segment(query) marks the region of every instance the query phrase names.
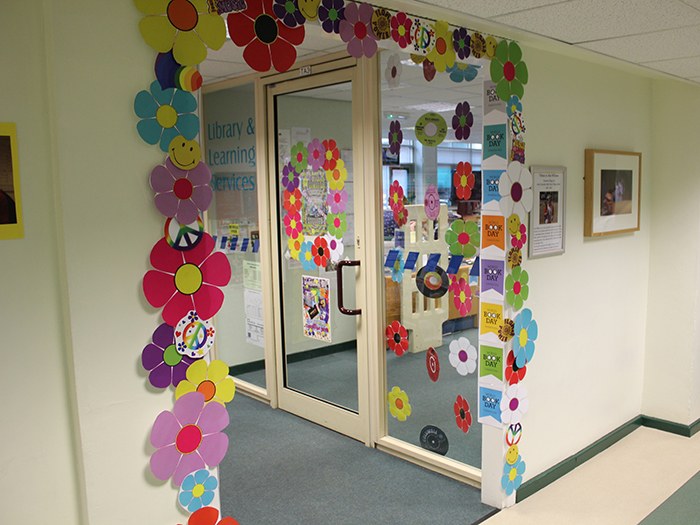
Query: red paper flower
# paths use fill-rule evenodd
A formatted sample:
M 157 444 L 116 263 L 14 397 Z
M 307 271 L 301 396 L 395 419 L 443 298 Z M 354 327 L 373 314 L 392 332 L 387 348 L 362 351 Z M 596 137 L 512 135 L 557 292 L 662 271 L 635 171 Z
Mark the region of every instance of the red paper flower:
M 521 223 L 517 230 L 516 234 L 511 236 L 511 243 L 512 247 L 521 250 L 524 246 L 527 241 L 527 229 L 525 224 Z
M 326 239 L 321 236 L 317 236 L 314 240 L 311 250 L 313 259 L 315 264 L 320 268 L 325 268 L 328 264 L 330 256 L 330 251 Z
M 396 223 L 399 228 L 403 226 L 407 223 L 408 214 L 407 210 L 402 203 L 393 209 L 393 216 Z
M 143 291 L 148 303 L 157 308 L 163 307 L 162 318 L 169 326 L 174 326 L 191 310 L 197 311 L 200 317 L 205 320 L 212 318 L 219 310 L 223 302 L 224 294 L 219 288 L 227 285 L 231 277 L 231 269 L 226 255 L 221 252 L 212 253 L 216 243 L 210 235 L 204 234 L 202 239 L 193 249 L 186 251 L 179 251 L 169 246 L 165 238 L 161 238 L 154 246 L 150 255 L 150 263 L 156 269 L 147 271 L 143 280 Z
M 407 350 L 409 345 L 408 338 L 408 333 L 405 327 L 397 320 L 387 326 L 385 333 L 388 347 L 398 356 L 402 356 Z
M 389 189 L 389 205 L 392 210 L 394 210 L 399 207 L 403 206 L 403 202 L 404 194 L 403 189 L 397 180 L 394 180 L 391 185 Z
M 247 0 L 248 7 L 243 11 L 229 14 L 227 18 L 228 30 L 234 44 L 239 47 L 245 47 L 243 58 L 252 69 L 261 72 L 269 71 L 272 66 L 279 72 L 287 71 L 294 63 L 297 55 L 295 46 L 301 45 L 305 37 L 304 25 L 293 28 L 287 26 L 275 16 L 272 6 L 274 0 Z
M 391 19 L 391 38 L 403 49 L 410 45 L 412 40 L 411 33 L 412 19 L 407 16 L 404 12 L 397 12 Z
M 188 525 L 239 525 L 239 522 L 233 518 L 229 517 L 225 517 L 218 521 L 219 515 L 219 510 L 213 507 L 202 507 L 191 515 L 188 521 Z
M 437 382 L 439 378 L 440 369 L 440 365 L 438 355 L 434 348 L 430 347 L 426 353 L 426 366 L 428 374 L 432 382 Z
M 459 162 L 453 177 L 453 181 L 456 191 L 457 198 L 461 200 L 468 200 L 470 196 L 475 183 L 475 178 L 473 173 L 471 164 L 468 162 Z
M 505 378 L 508 384 L 512 385 L 516 384 L 524 378 L 526 374 L 526 366 L 518 367 L 516 363 L 514 352 L 510 350 L 507 356 L 505 372 Z
M 458 395 L 454 404 L 454 411 L 457 426 L 465 433 L 467 433 L 472 423 L 472 419 L 468 402 L 460 395 Z
M 323 169 L 326 171 L 331 171 L 335 169 L 338 161 L 340 157 L 340 153 L 335 140 L 331 139 L 327 139 L 322 142 L 322 144 L 325 149 L 325 158 L 323 164 Z
M 284 209 L 290 213 L 297 213 L 300 211 L 302 204 L 302 199 L 301 194 L 298 188 L 297 188 L 292 191 L 284 190 L 283 195 L 283 201 Z

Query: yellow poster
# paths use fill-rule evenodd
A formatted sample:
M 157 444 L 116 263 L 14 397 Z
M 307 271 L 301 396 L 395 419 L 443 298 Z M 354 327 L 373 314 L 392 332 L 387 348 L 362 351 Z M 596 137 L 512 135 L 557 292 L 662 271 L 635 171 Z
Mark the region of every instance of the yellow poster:
M 480 330 L 480 334 L 483 335 L 491 333 L 498 335 L 499 329 L 503 321 L 503 305 L 497 304 L 491 304 L 482 302 L 481 305 L 480 325 L 479 323 Z

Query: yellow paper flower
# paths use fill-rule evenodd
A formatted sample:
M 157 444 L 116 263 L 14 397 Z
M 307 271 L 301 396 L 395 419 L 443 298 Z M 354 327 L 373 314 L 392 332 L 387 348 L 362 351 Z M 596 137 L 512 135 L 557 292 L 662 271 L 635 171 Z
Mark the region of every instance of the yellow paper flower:
M 222 17 L 215 13 L 209 13 L 208 9 L 207 0 L 134 0 L 136 7 L 146 15 L 139 23 L 139 29 L 146 43 L 158 52 L 166 53 L 172 49 L 174 58 L 178 63 L 184 66 L 193 66 L 202 62 L 207 57 L 207 47 L 218 51 L 226 41 L 226 32 L 225 23 Z
M 202 358 L 188 367 L 186 373 L 186 379 L 182 380 L 176 387 L 175 396 L 178 399 L 188 393 L 197 391 L 203 394 L 206 402 L 214 401 L 223 404 L 230 402 L 233 398 L 235 394 L 235 383 L 232 377 L 229 376 L 229 368 L 227 364 L 220 360 L 215 360 L 208 364 Z
M 427 55 L 426 59 L 432 62 L 438 72 L 445 72 L 446 69 L 454 66 L 455 60 L 455 53 L 452 36 L 448 23 L 443 21 L 437 21 L 433 26 L 435 33 L 435 40 L 434 46 Z
M 288 242 L 288 247 L 290 252 L 290 256 L 292 259 L 299 260 L 299 256 L 301 249 L 301 247 L 305 239 L 304 234 L 300 234 L 295 238 L 289 238 L 287 242 Z
M 392 416 L 402 422 L 406 420 L 411 414 L 412 410 L 407 394 L 397 386 L 394 386 L 387 396 L 390 412 Z
M 330 190 L 335 190 L 339 191 L 343 189 L 345 182 L 347 178 L 347 171 L 343 159 L 337 160 L 335 168 L 330 170 L 325 170 L 326 177 L 328 184 Z

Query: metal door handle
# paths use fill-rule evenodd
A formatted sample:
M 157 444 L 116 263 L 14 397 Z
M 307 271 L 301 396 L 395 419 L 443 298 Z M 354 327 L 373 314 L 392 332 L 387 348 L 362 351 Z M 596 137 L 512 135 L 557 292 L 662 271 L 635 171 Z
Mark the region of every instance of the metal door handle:
M 337 275 L 337 285 L 338 307 L 341 313 L 352 316 L 362 314 L 362 309 L 347 309 L 344 307 L 343 294 L 343 267 L 348 266 L 360 266 L 361 260 L 343 260 L 338 262 L 336 269 Z

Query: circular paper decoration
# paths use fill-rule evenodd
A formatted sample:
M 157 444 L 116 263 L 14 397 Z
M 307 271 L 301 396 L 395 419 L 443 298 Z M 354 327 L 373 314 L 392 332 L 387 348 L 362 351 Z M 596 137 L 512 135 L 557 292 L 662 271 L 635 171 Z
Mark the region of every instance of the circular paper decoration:
M 437 113 L 430 112 L 419 117 L 415 125 L 415 134 L 417 139 L 424 145 L 430 147 L 436 147 L 444 141 L 447 133 L 447 125 L 445 119 Z
M 409 344 L 408 337 L 408 333 L 405 327 L 397 320 L 395 320 L 385 328 L 385 334 L 388 347 L 399 357 L 403 355 L 408 350 Z
M 434 270 L 430 271 L 424 265 L 418 272 L 416 278 L 416 287 L 423 295 L 429 298 L 439 298 L 446 294 L 449 288 L 449 279 L 447 274 L 440 266 L 436 266 Z
M 184 251 L 194 248 L 201 240 L 204 234 L 205 227 L 202 218 L 198 216 L 196 221 L 189 224 L 183 225 L 173 218 L 168 218 L 165 223 L 164 230 L 164 236 L 168 245 L 177 250 Z
M 190 170 L 201 162 L 201 149 L 199 144 L 195 139 L 187 140 L 183 135 L 178 135 L 171 140 L 168 149 L 168 155 L 170 160 L 175 167 L 184 170 Z
M 431 381 L 437 382 L 439 378 L 440 368 L 439 358 L 437 353 L 433 347 L 429 347 L 428 351 L 426 353 L 426 368 Z
M 214 343 L 215 337 L 215 330 L 210 320 L 201 320 L 196 311 L 191 311 L 179 321 L 175 328 L 175 339 L 176 349 L 179 354 L 188 356 L 192 358 L 200 358 L 205 356 L 210 350 Z
M 201 86 L 203 82 L 203 78 L 197 69 L 191 66 L 182 66 L 175 72 L 175 87 L 184 91 L 192 92 L 198 90 Z
M 389 39 L 391 32 L 391 13 L 386 9 L 379 7 L 377 7 L 372 15 L 371 22 L 371 28 L 378 41 L 379 40 Z
M 420 431 L 419 441 L 422 448 L 441 455 L 446 455 L 449 449 L 449 444 L 447 436 L 439 427 L 432 425 L 427 425 Z
M 505 459 L 507 464 L 511 465 L 515 464 L 519 456 L 519 450 L 517 445 L 511 445 L 506 452 Z
M 436 186 L 432 185 L 432 184 L 427 187 L 425 194 L 424 203 L 425 209 L 425 213 L 428 218 L 432 220 L 437 220 L 440 210 L 440 203 L 439 194 Z

